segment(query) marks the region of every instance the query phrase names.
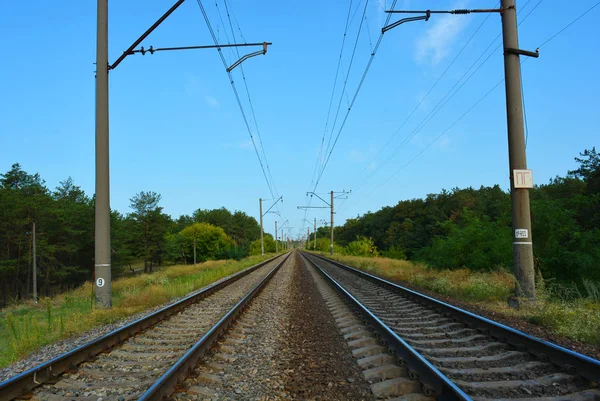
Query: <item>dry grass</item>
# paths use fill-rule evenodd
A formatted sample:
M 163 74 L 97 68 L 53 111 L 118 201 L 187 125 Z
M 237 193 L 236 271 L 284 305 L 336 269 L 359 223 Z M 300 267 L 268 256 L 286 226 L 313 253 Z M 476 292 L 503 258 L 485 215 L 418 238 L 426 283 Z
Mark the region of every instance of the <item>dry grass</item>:
M 468 269 L 450 270 L 429 269 L 425 264 L 379 257 L 375 258 L 358 257 L 334 254 L 332 258 L 350 266 L 363 270 L 396 282 L 402 282 L 490 310 L 507 315 L 521 318 L 533 323 L 550 329 L 573 340 L 600 345 L 600 302 L 595 291 L 588 290 L 588 295 L 570 299 L 565 299 L 552 293 L 544 287 L 543 281 L 539 283 L 538 303 L 517 309 L 508 307 L 506 300 L 512 294 L 515 280 L 512 274 L 502 271 L 486 273 L 474 272 Z M 330 254 L 321 253 L 328 258 Z
M 92 295 L 92 284 L 88 282 L 74 290 L 51 298 L 44 298 L 36 305 L 29 301 L 21 304 L 9 307 L 0 311 L 0 368 L 6 366 L 43 346 L 71 336 L 82 333 L 96 326 L 115 322 L 147 309 L 157 306 L 214 282 L 224 277 L 256 264 L 275 255 L 248 257 L 240 261 L 230 260 L 210 261 L 197 265 L 176 265 L 155 273 L 118 279 L 113 282 L 112 308 L 107 310 L 93 308 Z

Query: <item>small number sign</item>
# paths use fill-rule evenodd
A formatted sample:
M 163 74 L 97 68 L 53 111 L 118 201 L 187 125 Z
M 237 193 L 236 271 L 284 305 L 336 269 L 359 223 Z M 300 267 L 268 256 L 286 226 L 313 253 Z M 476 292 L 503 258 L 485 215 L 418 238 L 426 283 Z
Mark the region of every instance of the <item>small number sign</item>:
M 528 238 L 528 230 L 526 229 L 515 229 L 515 238 L 520 239 L 524 239 Z
M 105 283 L 105 279 L 103 278 L 98 278 L 96 281 L 96 285 L 99 287 L 103 287 Z

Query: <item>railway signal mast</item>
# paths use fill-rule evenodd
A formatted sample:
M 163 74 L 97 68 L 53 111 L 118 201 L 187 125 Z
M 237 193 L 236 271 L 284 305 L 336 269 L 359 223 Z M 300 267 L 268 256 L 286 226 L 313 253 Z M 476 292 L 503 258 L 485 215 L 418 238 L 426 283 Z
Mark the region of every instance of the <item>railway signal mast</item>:
M 464 14 L 498 12 L 502 18 L 502 30 L 504 46 L 505 86 L 506 92 L 510 179 L 512 208 L 513 246 L 513 260 L 517 282 L 516 295 L 530 299 L 535 299 L 535 280 L 531 228 L 529 189 L 533 187 L 533 183 L 531 170 L 527 169 L 521 84 L 520 55 L 539 58 L 538 49 L 534 52 L 519 49 L 517 21 L 515 0 L 501 0 L 501 7 L 496 9 L 457 10 L 437 11 L 428 10 L 422 11 L 402 11 L 390 10 L 386 13 L 424 14 L 419 16 L 402 19 L 382 28 L 382 34 L 406 22 L 422 20 L 428 21 L 432 14 Z
M 147 52 L 151 54 L 162 51 L 205 49 L 231 47 L 256 46 L 262 46 L 262 50 L 246 54 L 225 70 L 229 72 L 248 58 L 265 54 L 271 42 L 178 47 L 160 48 L 136 49 L 136 47 L 186 0 L 179 0 L 134 42 L 112 65 L 108 63 L 108 0 L 97 0 L 96 83 L 95 160 L 95 266 L 94 273 L 95 283 L 94 292 L 96 306 L 109 309 L 112 305 L 111 297 L 112 293 L 110 231 L 110 196 L 109 151 L 109 120 L 108 75 L 109 71 L 115 69 L 127 56 L 140 53 L 144 56 Z

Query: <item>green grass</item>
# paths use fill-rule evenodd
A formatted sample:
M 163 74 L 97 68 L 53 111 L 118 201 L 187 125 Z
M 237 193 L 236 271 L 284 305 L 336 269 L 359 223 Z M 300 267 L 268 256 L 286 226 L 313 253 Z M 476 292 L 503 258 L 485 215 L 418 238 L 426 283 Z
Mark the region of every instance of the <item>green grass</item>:
M 111 323 L 166 302 L 208 285 L 213 282 L 270 258 L 275 255 L 251 256 L 240 261 L 229 260 L 215 261 L 208 261 L 195 267 L 191 265 L 176 265 L 151 274 L 145 274 L 114 280 L 112 297 L 113 307 L 107 310 L 93 308 L 92 284 L 88 282 L 76 289 L 51 298 L 42 298 L 37 305 L 29 301 L 0 310 L 0 368 L 12 363 L 43 346 L 71 336 L 82 333 L 96 326 Z
M 402 282 L 484 308 L 488 310 L 519 318 L 550 329 L 558 334 L 574 340 L 596 345 L 600 345 L 600 284 L 585 281 L 585 295 L 572 289 L 559 287 L 547 288 L 542 278 L 538 278 L 538 303 L 528 304 L 518 309 L 508 307 L 507 298 L 512 294 L 515 280 L 512 274 L 502 271 L 483 273 L 474 272 L 468 269 L 442 270 L 428 268 L 425 264 L 379 257 L 371 258 L 321 253 L 326 256 L 351 266 L 397 282 Z

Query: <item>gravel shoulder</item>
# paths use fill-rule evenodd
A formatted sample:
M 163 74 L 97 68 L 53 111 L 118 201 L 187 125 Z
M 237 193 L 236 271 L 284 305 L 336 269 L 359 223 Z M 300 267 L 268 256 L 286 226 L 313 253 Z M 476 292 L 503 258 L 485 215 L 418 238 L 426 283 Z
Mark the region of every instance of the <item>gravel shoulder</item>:
M 151 314 L 167 306 L 175 303 L 186 297 L 199 292 L 204 289 L 199 289 L 181 297 L 175 298 L 165 303 L 120 320 L 114 323 L 96 327 L 82 334 L 70 337 L 52 344 L 47 345 L 26 357 L 4 368 L 0 369 L 0 383 L 13 377 L 34 367 L 75 349 L 87 343 L 103 336 L 115 330 Z M 228 279 L 231 275 L 213 282 L 211 285 L 217 284 Z M 273 267 L 273 261 L 269 264 Z

